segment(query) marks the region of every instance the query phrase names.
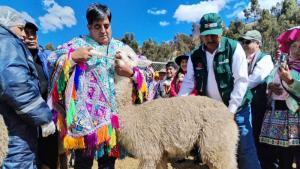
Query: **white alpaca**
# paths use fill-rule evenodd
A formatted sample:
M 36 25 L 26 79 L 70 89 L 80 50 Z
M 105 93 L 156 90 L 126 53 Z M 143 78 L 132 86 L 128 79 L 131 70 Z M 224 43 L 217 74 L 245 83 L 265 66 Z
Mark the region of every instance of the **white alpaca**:
M 189 154 L 190 150 L 197 144 L 200 148 L 200 153 L 205 163 L 212 169 L 237 169 L 236 153 L 238 141 L 238 128 L 234 120 L 234 115 L 229 112 L 226 106 L 222 103 L 206 97 L 197 96 L 179 97 L 164 99 L 160 99 L 139 105 L 132 105 L 130 100 L 132 83 L 128 78 L 117 77 L 116 89 L 117 93 L 117 103 L 119 112 L 120 128 L 117 135 L 119 143 L 129 152 L 140 160 L 139 169 L 167 169 L 167 159 L 174 157 L 184 157 Z

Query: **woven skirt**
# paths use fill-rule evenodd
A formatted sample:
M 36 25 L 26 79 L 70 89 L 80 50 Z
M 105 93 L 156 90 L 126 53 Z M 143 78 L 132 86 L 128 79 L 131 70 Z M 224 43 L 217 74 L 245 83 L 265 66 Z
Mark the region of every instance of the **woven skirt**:
M 260 137 L 260 142 L 272 145 L 280 146 L 284 147 L 295 146 L 300 145 L 300 135 L 299 131 L 300 127 L 300 118 L 298 113 L 296 113 L 289 111 L 286 105 L 285 101 L 273 101 L 271 108 L 267 110 L 265 114 L 262 126 Z

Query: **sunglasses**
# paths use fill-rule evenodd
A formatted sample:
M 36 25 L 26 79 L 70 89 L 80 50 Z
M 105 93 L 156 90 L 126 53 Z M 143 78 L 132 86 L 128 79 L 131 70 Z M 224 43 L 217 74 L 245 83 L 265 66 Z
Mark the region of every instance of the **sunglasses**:
M 243 44 L 248 45 L 253 42 L 255 41 L 252 40 L 244 40 L 240 42 Z

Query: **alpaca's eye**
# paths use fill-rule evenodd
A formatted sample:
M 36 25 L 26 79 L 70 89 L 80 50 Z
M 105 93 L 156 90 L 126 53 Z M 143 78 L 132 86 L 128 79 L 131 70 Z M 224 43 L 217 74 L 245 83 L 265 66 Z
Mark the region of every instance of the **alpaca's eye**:
M 128 57 L 130 60 L 133 60 L 131 56 L 129 54 Z

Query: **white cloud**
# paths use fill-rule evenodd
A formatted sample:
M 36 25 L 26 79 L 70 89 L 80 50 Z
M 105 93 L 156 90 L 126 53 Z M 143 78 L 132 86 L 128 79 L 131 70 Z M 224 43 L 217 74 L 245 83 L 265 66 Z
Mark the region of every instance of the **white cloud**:
M 277 3 L 280 3 L 284 1 L 282 0 L 258 0 L 258 2 L 260 6 L 261 9 L 266 9 L 270 10 L 274 5 L 275 7 Z M 245 18 L 243 11 L 242 9 L 239 13 L 238 12 L 236 17 L 239 19 L 241 19 Z M 249 4 L 244 8 L 248 8 L 248 10 L 251 6 L 251 3 L 247 3 Z
M 22 11 L 21 14 L 22 15 L 24 15 L 22 16 L 26 19 L 25 20 L 34 24 L 37 25 L 35 19 L 26 12 Z
M 226 15 L 227 18 L 238 17 L 236 18 L 242 19 L 240 17 L 241 11 L 244 16 L 243 9 L 244 8 L 239 8 L 235 10 L 229 14 Z
M 165 27 L 163 26 L 168 26 L 170 23 L 166 21 L 160 21 L 159 24 L 160 26 Z
M 217 13 L 223 9 L 228 1 L 229 0 L 212 0 L 208 1 L 200 1 L 199 3 L 190 5 L 181 5 L 177 8 L 173 17 L 179 22 L 183 21 L 190 22 L 198 22 L 203 15 L 207 13 L 213 12 Z
M 47 12 L 44 16 L 40 16 L 39 19 L 43 34 L 44 33 L 46 33 L 50 31 L 55 31 L 58 29 L 62 29 L 66 26 L 67 27 L 71 27 L 75 25 L 76 25 L 77 21 L 75 17 L 75 15 L 74 11 L 71 7 L 67 6 L 61 6 L 58 4 L 53 0 L 44 0 L 43 2 L 44 8 L 47 10 L 48 14 Z
M 45 7 L 50 7 L 50 6 L 55 4 L 56 3 L 55 0 L 43 0 L 43 3 Z
M 233 9 L 235 9 L 239 7 L 244 6 L 246 3 L 244 1 L 240 1 L 242 2 L 235 3 Z
M 258 0 L 260 7 L 260 8 L 265 9 L 271 9 L 273 5 L 274 7 L 278 2 L 280 2 L 278 3 L 283 2 L 283 0 Z
M 163 9 L 159 10 L 153 9 L 148 9 L 147 12 L 148 14 L 157 15 L 163 15 L 167 13 L 167 10 Z
M 239 19 L 241 19 L 245 18 L 243 10 L 241 11 L 239 13 L 238 12 L 236 17 Z

